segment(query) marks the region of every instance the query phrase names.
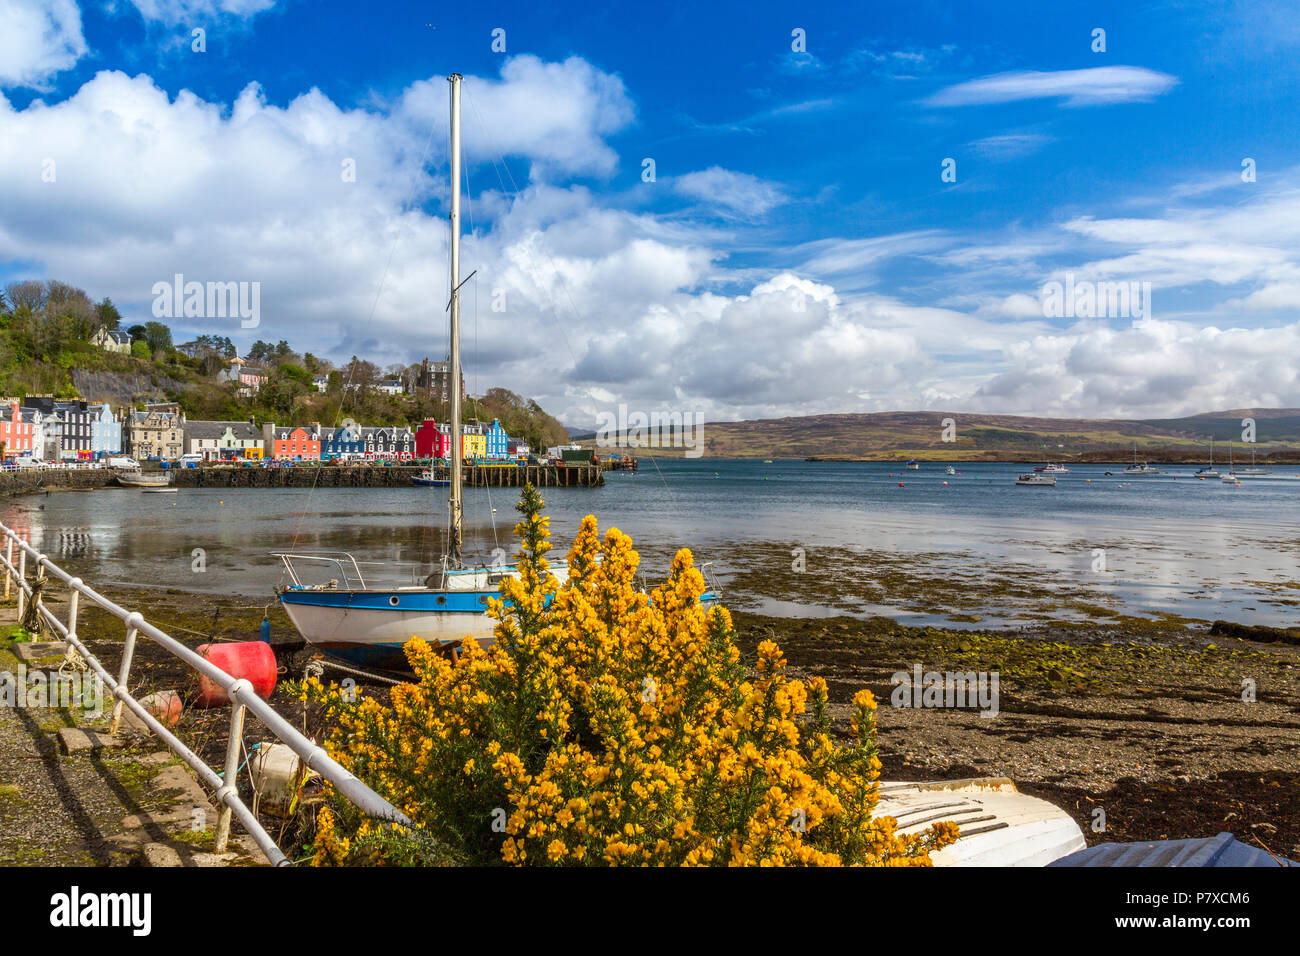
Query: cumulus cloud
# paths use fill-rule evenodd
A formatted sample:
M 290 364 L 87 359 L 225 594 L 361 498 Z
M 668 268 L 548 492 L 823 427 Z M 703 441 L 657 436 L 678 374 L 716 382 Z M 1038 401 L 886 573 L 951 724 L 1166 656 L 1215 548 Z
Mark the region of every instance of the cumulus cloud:
M 1109 66 L 1077 70 L 1008 72 L 979 78 L 948 87 L 932 95 L 927 101 L 929 105 L 939 107 L 1000 103 L 1043 98 L 1063 99 L 1066 106 L 1075 107 L 1150 100 L 1172 89 L 1178 82 L 1177 77 L 1144 68 L 1127 66 Z
M 0 0 L 0 87 L 26 87 L 41 88 L 54 75 L 73 66 L 88 50 L 82 31 L 80 11 L 75 0 Z
M 503 384 L 537 399 L 571 425 L 595 427 L 597 411 L 610 407 L 699 409 L 712 419 L 940 406 L 1063 414 L 1171 414 L 1231 406 L 1300 403 L 1300 336 L 1292 312 L 1300 286 L 1300 192 L 1270 186 L 1220 209 L 1166 203 L 1157 217 L 1087 215 L 1006 236 L 922 231 L 835 237 L 791 247 L 755 241 L 743 265 L 729 265 L 728 252 L 773 227 L 743 223 L 788 201 L 780 185 L 716 166 L 665 181 L 693 207 L 660 215 L 597 196 L 587 178 L 611 174 L 619 159 L 607 140 L 633 122 L 636 110 L 621 80 L 575 57 L 558 63 L 518 56 L 491 78 L 466 77 L 465 139 L 472 187 L 465 212 L 464 271 L 478 270 L 464 294 L 465 361 L 472 388 Z M 120 304 L 129 323 L 150 318 L 151 286 L 180 272 L 193 281 L 261 281 L 262 326 L 247 331 L 208 320 L 173 320 L 178 341 L 200 332 L 228 334 L 243 348 L 255 338 L 280 340 L 341 360 L 356 352 L 384 363 L 442 356 L 447 337 L 446 81 L 421 80 L 388 99 L 344 107 L 316 89 L 275 105 L 252 83 L 229 104 L 163 90 L 148 76 L 103 71 L 65 100 L 17 108 L 0 96 L 0 262 L 24 263 L 24 273 L 65 278 Z M 1056 325 L 1043 318 L 1035 298 L 1044 278 L 1066 268 L 1091 280 L 1114 277 L 1153 281 L 1157 291 L 1155 319 Z M 1164 297 L 1181 283 L 1216 288 L 1212 325 L 1177 315 Z M 889 295 L 877 294 L 877 279 L 907 257 L 932 268 L 932 278 Z M 504 152 L 516 179 L 496 180 Z
M 971 404 L 978 410 L 1039 409 L 1043 414 L 1128 416 L 1179 414 L 1226 408 L 1294 405 L 1300 392 L 1300 376 L 1293 357 L 1300 353 L 1300 324 L 1250 330 L 1147 319 L 1118 330 L 1099 323 L 1083 323 L 1062 333 L 1032 337 L 1007 350 L 1007 368 L 980 387 Z

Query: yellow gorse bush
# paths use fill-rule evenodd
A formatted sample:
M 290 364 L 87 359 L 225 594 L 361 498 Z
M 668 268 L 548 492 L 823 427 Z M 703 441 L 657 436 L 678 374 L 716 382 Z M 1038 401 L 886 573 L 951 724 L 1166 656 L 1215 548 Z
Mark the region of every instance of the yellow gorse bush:
M 393 688 L 387 705 L 372 697 L 350 705 L 337 688 L 308 681 L 302 692 L 326 707 L 336 724 L 326 745 L 333 757 L 409 816 L 415 828 L 394 828 L 367 821 L 340 799 L 318 814 L 314 864 L 457 862 L 553 865 L 929 865 L 929 852 L 956 839 L 956 826 L 944 822 L 919 835 L 898 835 L 892 818 L 873 818 L 880 767 L 875 744 L 875 699 L 865 689 L 856 694 L 852 741 L 838 747 L 830 737 L 825 682 L 789 680 L 778 645 L 762 642 L 752 671 L 742 665 L 727 610 L 699 606 L 705 584 L 687 549 L 678 552 L 665 582 L 647 595 L 634 585 L 638 559 L 629 537 L 614 529 L 599 537 L 594 516 L 584 519 L 568 556 L 569 578 L 562 587 L 548 569 L 549 525 L 536 490 L 528 486 L 521 497 L 519 579 L 509 579 L 489 610 L 498 620 L 494 645 L 484 650 L 469 641 L 455 662 L 417 638 L 405 647 L 416 680 Z

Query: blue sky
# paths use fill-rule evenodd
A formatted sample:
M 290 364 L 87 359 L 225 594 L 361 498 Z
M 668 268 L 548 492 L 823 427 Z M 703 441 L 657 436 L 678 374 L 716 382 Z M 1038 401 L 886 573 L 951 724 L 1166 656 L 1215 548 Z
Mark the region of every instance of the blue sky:
M 225 331 L 238 343 L 279 338 L 339 361 L 356 351 L 382 362 L 408 362 L 445 349 L 446 73 L 465 73 L 468 210 L 466 313 L 470 384 L 512 386 L 581 427 L 606 407 L 693 409 L 717 418 L 916 408 L 1083 415 L 1158 415 L 1300 402 L 1300 186 L 1296 185 L 1298 23 L 1284 3 L 603 4 L 369 4 L 260 0 L 117 0 L 113 4 L 0 0 L 0 279 L 62 277 L 149 319 L 159 279 L 260 282 L 261 318 L 251 331 L 223 318 L 174 319 L 178 334 Z M 1068 275 L 1080 282 L 1150 283 L 1149 309 L 1138 314 L 1048 315 L 1042 289 Z M 940 178 L 944 159 L 955 160 L 955 182 Z M 793 30 L 803 31 L 807 52 L 792 52 Z M 205 52 L 192 50 L 193 29 L 204 29 Z M 340 181 L 344 161 L 354 162 L 356 182 Z M 505 30 L 505 52 L 491 49 L 495 29 Z M 655 181 L 643 182 L 644 159 L 654 159 Z

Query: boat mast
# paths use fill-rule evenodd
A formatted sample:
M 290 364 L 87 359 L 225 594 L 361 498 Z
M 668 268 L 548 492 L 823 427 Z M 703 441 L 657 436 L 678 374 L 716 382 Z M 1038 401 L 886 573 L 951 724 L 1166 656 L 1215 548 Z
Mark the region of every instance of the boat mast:
M 450 164 L 451 186 L 450 225 L 450 270 L 451 294 L 449 308 L 450 312 L 451 454 L 451 482 L 449 495 L 450 527 L 449 549 L 452 566 L 460 568 L 462 561 L 462 490 L 461 383 L 459 309 L 460 181 L 460 93 L 462 76 L 456 72 L 447 77 L 450 84 Z

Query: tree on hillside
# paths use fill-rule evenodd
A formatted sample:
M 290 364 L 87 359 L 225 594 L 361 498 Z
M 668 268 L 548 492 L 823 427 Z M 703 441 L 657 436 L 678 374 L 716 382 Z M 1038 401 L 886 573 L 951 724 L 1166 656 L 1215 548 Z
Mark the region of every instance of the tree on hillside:
M 303 366 L 314 375 L 326 373 L 331 370 L 332 365 L 329 361 L 320 358 L 309 352 L 303 354 Z
M 271 360 L 274 354 L 274 347 L 270 344 L 259 339 L 252 344 L 248 349 L 245 356 L 249 362 L 258 363 L 258 364 L 267 362 Z
M 193 359 L 203 359 L 210 356 L 214 356 L 220 359 L 229 359 L 234 357 L 236 353 L 235 347 L 227 336 L 199 335 L 195 340 L 176 346 L 177 351 Z
M 374 363 L 360 359 L 354 355 L 351 359 L 341 370 L 344 385 L 349 385 L 363 389 L 373 385 L 380 378 L 380 370 Z
M 136 324 L 129 327 L 127 330 L 128 335 L 133 339 L 143 339 L 146 334 L 146 328 L 144 325 Z
M 173 348 L 171 332 L 167 326 L 157 321 L 150 321 L 144 325 L 143 336 L 154 356 L 164 355 Z
M 121 318 L 120 313 L 110 298 L 106 297 L 95 306 L 96 318 L 99 324 L 110 330 L 118 329 Z
M 35 280 L 26 280 L 10 283 L 6 288 L 6 296 L 10 304 L 10 308 L 15 315 L 21 310 L 33 313 L 42 310 L 45 304 L 47 295 L 45 283 Z

